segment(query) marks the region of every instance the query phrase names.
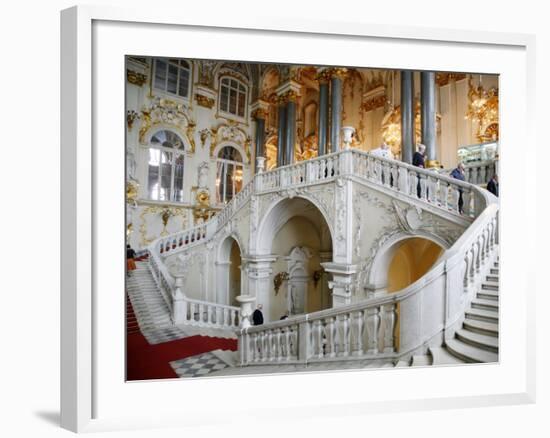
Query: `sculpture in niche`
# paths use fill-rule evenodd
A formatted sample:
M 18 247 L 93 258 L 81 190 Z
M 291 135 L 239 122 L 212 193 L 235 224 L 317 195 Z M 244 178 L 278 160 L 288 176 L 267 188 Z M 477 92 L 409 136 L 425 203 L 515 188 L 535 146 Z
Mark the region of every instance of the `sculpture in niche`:
M 305 304 L 307 296 L 307 285 L 310 277 L 307 274 L 307 264 L 312 255 L 310 250 L 305 247 L 294 247 L 291 251 L 288 257 L 285 258 L 288 264 L 288 284 L 287 293 L 289 312 L 292 315 L 301 314 L 305 312 Z

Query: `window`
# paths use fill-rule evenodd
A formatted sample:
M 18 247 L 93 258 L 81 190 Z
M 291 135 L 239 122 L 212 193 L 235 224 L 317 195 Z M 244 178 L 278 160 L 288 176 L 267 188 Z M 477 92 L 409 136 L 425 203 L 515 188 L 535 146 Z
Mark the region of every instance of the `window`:
M 227 203 L 242 189 L 243 183 L 243 164 L 241 155 L 238 150 L 230 146 L 225 146 L 220 151 L 217 158 L 217 175 L 216 179 L 217 195 L 217 199 L 218 203 Z
M 184 60 L 172 59 L 154 59 L 154 73 L 153 88 L 168 93 L 182 97 L 187 98 L 189 97 L 190 74 L 190 66 L 188 62 Z
M 163 201 L 169 201 L 182 202 L 183 199 L 184 145 L 180 137 L 170 131 L 160 131 L 151 138 L 151 147 L 149 148 L 148 163 L 148 193 L 149 199 Z
M 220 85 L 220 111 L 241 117 L 245 117 L 246 100 L 247 88 L 239 81 L 235 79 L 226 77 L 227 78 L 222 78 Z

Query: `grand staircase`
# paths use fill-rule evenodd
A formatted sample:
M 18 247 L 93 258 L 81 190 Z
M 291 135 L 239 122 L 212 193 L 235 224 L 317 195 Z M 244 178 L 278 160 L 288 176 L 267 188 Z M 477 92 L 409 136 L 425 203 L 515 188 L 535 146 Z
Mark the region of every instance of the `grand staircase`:
M 200 334 L 212 329 L 220 336 L 238 336 L 239 351 L 223 353 L 226 369 L 211 372 L 215 375 L 344 369 L 443 365 L 498 361 L 498 204 L 496 198 L 473 184 L 459 182 L 442 175 L 354 150 L 347 150 L 257 175 L 213 220 L 157 240 L 149 248 L 149 261 L 140 263 L 128 282 L 128 293 L 142 332 L 154 342 L 159 333 L 175 330 L 170 336 L 192 332 Z M 332 192 L 344 191 L 343 178 L 350 183 L 372 188 L 411 206 L 456 220 L 466 227 L 463 233 L 424 276 L 400 292 L 357 302 L 258 326 L 247 327 L 248 315 L 240 308 L 188 298 L 183 291 L 181 280 L 187 275 L 187 267 L 168 267 L 165 261 L 173 255 L 182 254 L 192 258 L 192 249 L 220 238 L 239 223 L 239 214 L 254 215 L 253 198 L 263 196 L 270 199 L 278 192 L 291 198 L 300 190 L 304 193 L 318 185 L 331 188 Z M 395 330 L 397 321 L 408 324 L 419 324 L 414 336 L 403 336 L 397 349 Z M 411 227 L 406 210 L 399 218 L 405 228 Z M 458 207 L 459 195 L 464 198 L 464 213 Z M 338 215 L 333 226 L 341 226 Z

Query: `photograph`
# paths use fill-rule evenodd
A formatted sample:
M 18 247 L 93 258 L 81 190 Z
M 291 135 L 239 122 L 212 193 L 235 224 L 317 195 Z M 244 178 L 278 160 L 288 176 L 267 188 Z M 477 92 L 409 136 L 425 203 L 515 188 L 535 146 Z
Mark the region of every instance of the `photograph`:
M 411 367 L 463 366 L 499 362 L 499 74 L 387 69 L 372 66 L 303 65 L 230 60 L 156 57 L 135 55 L 125 56 L 125 136 L 125 223 L 126 275 L 124 292 L 126 305 L 126 381 L 131 381 Z

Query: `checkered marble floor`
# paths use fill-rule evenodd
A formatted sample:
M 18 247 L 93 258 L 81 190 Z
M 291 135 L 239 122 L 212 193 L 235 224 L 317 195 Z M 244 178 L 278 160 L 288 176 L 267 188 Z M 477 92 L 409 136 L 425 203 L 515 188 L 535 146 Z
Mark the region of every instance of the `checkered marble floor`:
M 180 378 L 199 377 L 204 376 L 210 373 L 222 370 L 228 367 L 229 365 L 211 352 L 209 352 L 170 362 L 170 364 L 176 373 Z

